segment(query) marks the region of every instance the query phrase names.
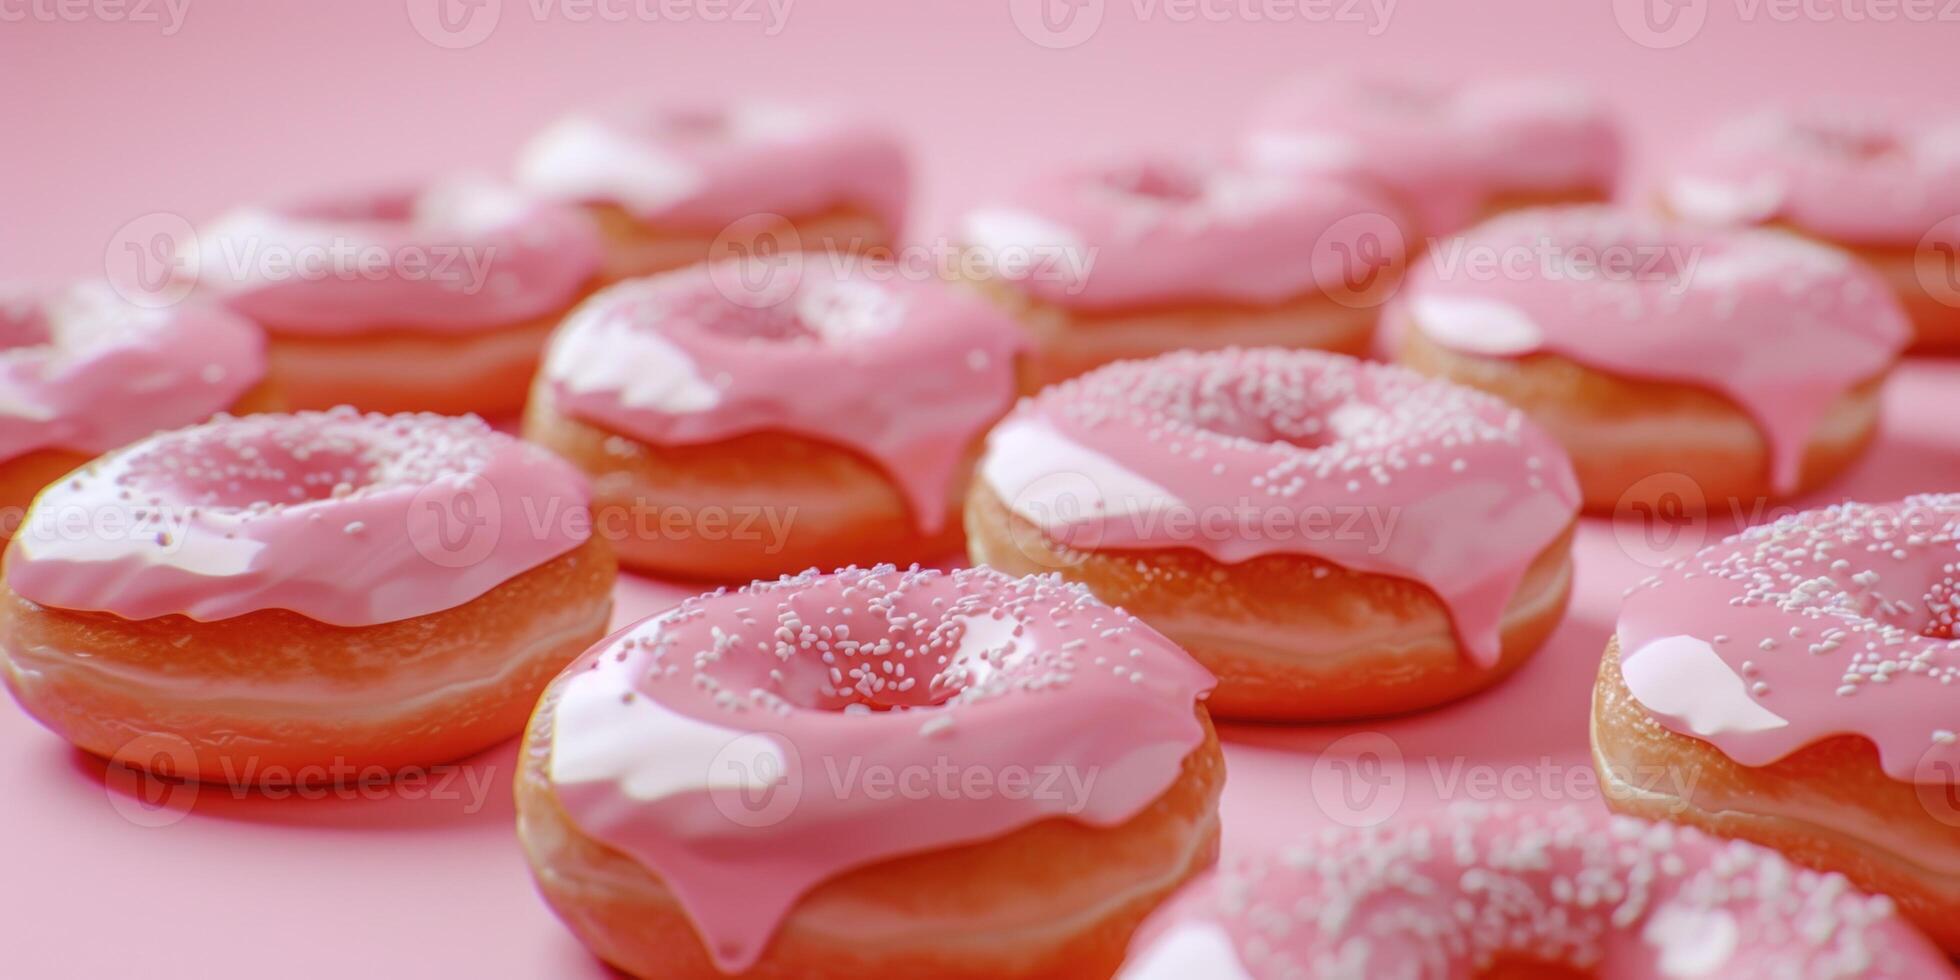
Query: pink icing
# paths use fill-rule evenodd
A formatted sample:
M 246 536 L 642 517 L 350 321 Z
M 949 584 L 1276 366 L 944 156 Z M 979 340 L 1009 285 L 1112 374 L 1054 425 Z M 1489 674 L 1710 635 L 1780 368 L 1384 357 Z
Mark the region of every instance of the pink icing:
M 891 265 L 866 260 L 844 265 L 814 260 L 783 265 L 736 260 L 684 269 L 611 287 L 578 309 L 554 337 L 542 368 L 560 411 L 658 445 L 701 444 L 759 431 L 785 431 L 856 450 L 881 468 L 899 486 L 921 531 L 934 534 L 946 522 L 951 492 L 974 439 L 1010 407 L 1017 389 L 1016 357 L 1026 344 L 1016 326 L 990 304 L 937 282 L 913 280 Z
M 1898 915 L 1889 899 L 1854 892 L 1840 876 L 1799 868 L 1768 848 L 1710 837 L 1694 829 L 1569 808 L 1538 810 L 1461 805 L 1422 818 L 1369 829 L 1332 829 L 1222 871 L 1193 887 L 1146 925 L 1119 980 L 1282 980 L 1299 977 L 1346 980 L 1382 977 L 1479 977 L 1501 958 L 1554 964 L 1596 976 L 1810 980 L 1953 977 L 1954 969 L 1941 953 Z
M 1395 368 L 1313 351 L 1230 350 L 1119 363 L 1046 390 L 1023 404 L 991 433 L 979 476 L 1018 515 L 1071 546 L 1095 550 L 1191 548 L 1227 564 L 1269 554 L 1308 554 L 1360 572 L 1401 577 L 1430 587 L 1446 606 L 1467 656 L 1486 667 L 1498 660 L 1502 614 L 1532 561 L 1567 529 L 1579 508 L 1579 491 L 1568 457 L 1551 437 L 1499 399 Z
M 285 609 L 336 626 L 368 626 L 455 608 L 579 545 L 589 536 L 588 488 L 581 474 L 546 451 L 493 431 L 479 419 L 424 415 L 361 415 L 341 408 L 332 412 L 228 418 L 160 434 L 106 455 L 40 495 L 15 539 L 6 567 L 7 584 L 26 599 L 56 608 L 108 612 L 134 621 L 175 613 L 208 622 L 268 609 Z
M 1796 488 L 1810 434 L 1844 393 L 1888 370 L 1911 334 L 1906 316 L 1878 275 L 1841 252 L 1774 231 L 1707 229 L 1597 206 L 1527 210 L 1498 217 L 1435 249 L 1411 273 L 1396 301 L 1401 314 L 1437 343 L 1467 353 L 1498 356 L 1550 353 L 1617 375 L 1700 386 L 1728 397 L 1753 418 L 1769 445 L 1774 488 L 1784 494 Z M 1499 264 L 1479 267 L 1493 255 Z
M 1335 289 L 1364 262 L 1371 267 L 1400 264 L 1404 239 L 1399 211 L 1385 198 L 1358 185 L 1338 180 L 1312 181 L 1212 161 L 1164 158 L 1060 170 L 1031 182 L 1007 200 L 975 209 L 964 217 L 958 235 L 965 246 L 999 257 L 1002 275 L 1033 296 L 1070 309 L 1107 310 L 1176 302 L 1222 302 L 1269 305 Z M 1009 257 L 1030 254 L 1036 261 L 1016 269 Z
M 45 291 L 0 290 L 0 420 L 0 460 L 10 460 L 50 447 L 94 456 L 162 428 L 197 422 L 228 408 L 263 379 L 266 367 L 263 336 L 255 325 L 220 309 L 196 305 L 154 310 L 123 302 L 105 285 L 90 284 Z
M 1206 738 L 1194 706 L 1212 687 L 1212 678 L 1176 646 L 1137 620 L 1052 577 L 1013 578 L 989 569 L 896 571 L 888 567 L 791 577 L 697 597 L 612 635 L 565 671 L 552 693 L 550 777 L 567 815 L 585 833 L 633 857 L 674 891 L 720 969 L 736 973 L 754 964 L 800 896 L 831 877 L 887 859 L 990 840 L 1053 817 L 1107 828 L 1129 820 L 1176 782 L 1182 762 Z M 936 771 L 958 774 L 918 792 L 886 793 L 869 788 L 872 773 L 893 774 L 901 782 Z M 1045 790 L 1010 787 L 1007 773 L 1069 774 Z M 966 778 L 985 775 L 985 792 Z
M 1610 197 L 1621 169 L 1623 148 L 1618 126 L 1602 101 L 1568 83 L 1533 80 L 1482 81 L 1454 87 L 1409 77 L 1381 77 L 1353 71 L 1332 71 L 1299 78 L 1273 95 L 1255 114 L 1244 141 L 1246 153 L 1259 164 L 1288 172 L 1343 175 L 1379 182 L 1415 213 L 1426 235 L 1450 234 L 1472 221 L 1493 195 L 1509 193 L 1586 193 Z
M 589 219 L 576 209 L 528 198 L 507 187 L 477 178 L 453 178 L 424 186 L 319 200 L 282 208 L 248 208 L 228 213 L 199 232 L 194 251 L 196 283 L 275 333 L 335 336 L 390 329 L 439 334 L 467 334 L 516 325 L 564 310 L 597 272 L 601 257 L 599 237 Z
M 1960 212 L 1960 118 L 1906 125 L 1875 120 L 1870 114 L 1819 110 L 1798 113 L 1765 112 L 1732 120 L 1692 147 L 1673 164 L 1662 194 L 1670 210 L 1687 218 L 1716 223 L 1754 223 L 1780 220 L 1834 240 L 1862 245 L 1908 247 Z
M 1742 765 L 1763 766 L 1830 736 L 1861 735 L 1876 745 L 1884 771 L 1899 781 L 1948 785 L 1960 783 L 1960 637 L 1960 495 L 1924 495 L 1885 505 L 1850 503 L 1806 512 L 1746 530 L 1635 586 L 1624 605 L 1618 627 L 1623 674 L 1633 694 L 1662 725 L 1682 734 L 1706 740 Z
M 770 104 L 738 103 L 719 108 L 657 108 L 641 104 L 622 104 L 573 115 L 542 131 L 525 150 L 518 164 L 519 180 L 527 187 L 561 200 L 619 205 L 644 221 L 711 230 L 755 214 L 774 213 L 796 220 L 847 205 L 869 210 L 895 234 L 903 226 L 910 174 L 904 149 L 889 132 L 860 120 Z

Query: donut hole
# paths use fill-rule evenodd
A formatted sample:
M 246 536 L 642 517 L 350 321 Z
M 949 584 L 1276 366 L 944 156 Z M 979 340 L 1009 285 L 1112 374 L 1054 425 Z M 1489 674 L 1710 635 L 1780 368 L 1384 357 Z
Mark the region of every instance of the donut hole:
M 271 506 L 290 506 L 344 496 L 373 483 L 376 474 L 364 446 L 346 437 L 296 441 L 262 428 L 251 432 L 199 430 L 130 459 L 132 480 L 194 505 L 242 510 Z
M 45 345 L 53 340 L 53 326 L 44 307 L 40 304 L 29 301 L 0 301 L 0 352 Z
M 1195 203 L 1205 196 L 1204 182 L 1199 175 L 1190 170 L 1159 162 L 1121 168 L 1106 173 L 1101 177 L 1104 186 L 1126 196 L 1163 204 L 1178 205 Z
M 770 298 L 782 286 L 771 271 L 756 264 L 757 279 L 729 279 L 729 274 L 740 277 L 748 270 L 730 265 L 698 288 L 675 297 L 668 320 L 679 319 L 704 332 L 727 339 L 772 344 L 845 344 L 893 332 L 902 324 L 905 305 L 895 293 L 876 284 L 857 280 L 798 280 L 780 301 L 756 303 L 733 301 L 725 291 L 732 288 L 757 297 Z

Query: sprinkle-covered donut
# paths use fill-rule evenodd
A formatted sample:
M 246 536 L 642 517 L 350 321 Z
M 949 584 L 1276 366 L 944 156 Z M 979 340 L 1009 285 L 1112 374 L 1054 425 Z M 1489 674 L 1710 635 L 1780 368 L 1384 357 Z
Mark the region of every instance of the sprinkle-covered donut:
M 1257 109 L 1245 137 L 1245 152 L 1259 164 L 1283 171 L 1339 175 L 1379 183 L 1410 211 L 1425 236 L 1448 235 L 1496 212 L 1526 205 L 1610 199 L 1619 175 L 1624 149 L 1618 126 L 1603 102 L 1570 84 L 1538 80 L 1484 81 L 1452 87 L 1427 80 L 1344 71 L 1328 71 L 1299 78 L 1278 91 Z
M 1849 889 L 1843 878 L 1794 867 L 1773 851 L 1672 826 L 1569 809 L 1543 810 L 1458 806 L 1445 813 L 1371 829 L 1331 830 L 1226 870 L 1196 886 L 1152 922 L 1119 980 L 1281 980 L 1285 978 L 1466 978 L 1485 975 L 1550 975 L 1541 971 L 1632 978 L 1893 978 L 1954 976 L 1945 957 L 1894 913 L 1891 902 Z
M 1388 315 L 1402 329 L 1402 360 L 1421 370 L 1482 387 L 1523 407 L 1562 439 L 1574 456 L 1589 507 L 1608 511 L 1650 474 L 1678 471 L 1697 481 L 1706 500 L 1790 495 L 1817 483 L 1847 463 L 1869 438 L 1876 421 L 1876 388 L 1906 342 L 1910 328 L 1882 280 L 1847 254 L 1779 232 L 1713 230 L 1607 208 L 1576 207 L 1517 212 L 1493 220 L 1435 248 L 1413 271 Z
M 1887 279 L 1912 316 L 1920 349 L 1960 350 L 1960 117 L 1899 123 L 1882 119 L 1872 110 L 1814 109 L 1805 111 L 1766 111 L 1731 120 L 1689 147 L 1668 165 L 1660 200 L 1666 209 L 1689 220 L 1720 224 L 1775 224 L 1852 251 Z
M 1088 974 L 1113 968 L 1135 919 L 1213 855 L 1220 760 L 1201 701 L 1212 679 L 1171 642 L 1131 617 L 1052 577 L 1017 579 L 985 568 L 945 572 L 883 568 L 802 575 L 702 596 L 615 634 L 572 665 L 548 691 L 531 725 L 519 787 L 520 832 L 546 898 L 588 947 L 638 977 L 795 976 L 832 973 L 837 962 L 879 976 L 1052 976 L 1065 965 Z
M 64 609 L 102 611 L 135 621 L 174 613 L 207 622 L 267 609 L 287 609 L 335 626 L 365 626 L 424 615 L 466 603 L 512 577 L 581 545 L 590 525 L 574 515 L 587 501 L 587 483 L 575 470 L 541 449 L 495 433 L 478 419 L 433 416 L 386 416 L 339 411 L 231 418 L 159 435 L 107 456 L 47 490 L 37 505 L 40 514 L 17 535 L 6 579 L 15 592 L 32 601 Z M 65 523 L 70 515 L 97 515 L 113 510 L 126 511 L 129 533 L 76 536 Z M 472 549 L 489 546 L 477 561 L 446 561 L 460 547 L 448 536 L 467 531 Z M 451 527 L 452 514 L 471 521 L 467 528 Z
M 1960 942 L 1960 809 L 1952 801 L 1960 772 L 1960 638 L 1955 635 L 1960 606 L 1960 495 L 1927 495 L 1881 505 L 1850 503 L 1798 514 L 1747 530 L 1641 582 L 1629 592 L 1602 677 L 1595 716 L 1596 750 L 1609 774 L 1660 763 L 1707 774 L 1682 798 L 1631 797 L 1629 809 L 1660 812 L 1781 847 L 1897 897 L 1944 942 Z
M 913 280 L 896 266 L 865 260 L 846 267 L 814 258 L 785 264 L 730 260 L 615 285 L 582 306 L 553 337 L 528 415 L 525 433 L 585 467 L 598 484 L 598 518 L 630 564 L 694 578 L 754 578 L 814 566 L 833 567 L 859 559 L 935 559 L 958 547 L 955 514 L 981 433 L 1011 406 L 1018 390 L 1017 359 L 1025 344 L 1011 322 L 979 299 L 937 282 Z M 729 509 L 781 511 L 787 528 L 779 541 L 710 540 L 702 523 Z M 650 508 L 681 518 L 645 526 Z
M 1308 181 L 1213 160 L 1149 156 L 1136 160 L 1066 168 L 1038 177 L 1007 198 L 969 212 L 956 231 L 988 293 L 1013 312 L 1036 337 L 1043 380 L 1057 380 L 1109 361 L 1189 348 L 1208 349 L 1236 345 L 1307 347 L 1357 353 L 1366 350 L 1379 304 L 1399 278 L 1404 262 L 1401 214 L 1385 197 L 1360 185 L 1338 180 Z
M 1939 223 L 1960 214 L 1960 118 L 1905 125 L 1884 121 L 1865 111 L 1816 109 L 1805 111 L 1765 111 L 1730 120 L 1686 148 L 1670 165 L 1663 186 L 1663 203 L 1676 214 L 1692 220 L 1721 224 L 1751 224 L 1779 221 L 1827 240 L 1853 245 L 1915 245 Z
M 199 288 L 265 327 L 271 337 L 274 374 L 295 407 L 324 409 L 348 402 L 367 410 L 512 411 L 519 407 L 545 333 L 586 291 L 600 268 L 600 239 L 587 217 L 576 209 L 529 197 L 505 186 L 479 178 L 450 178 L 420 186 L 326 197 L 283 207 L 253 207 L 234 210 L 200 230 L 183 266 Z
M 363 415 L 342 411 L 228 418 L 153 436 L 103 457 L 52 486 L 35 501 L 7 554 L 0 604 L 0 672 L 28 712 L 84 750 L 147 767 L 161 755 L 178 775 L 237 784 L 319 765 L 341 772 L 447 762 L 514 735 L 545 682 L 606 630 L 615 571 L 610 551 L 590 533 L 587 483 L 570 465 L 468 417 Z
M 1302 351 L 1230 350 L 1117 364 L 1053 388 L 1027 401 L 991 433 L 968 511 L 970 547 L 976 560 L 1011 569 L 1057 567 L 1176 638 L 1222 677 L 1215 710 L 1264 714 L 1363 714 L 1422 706 L 1489 681 L 1530 651 L 1525 622 L 1548 627 L 1562 610 L 1567 564 L 1563 543 L 1577 511 L 1578 490 L 1562 450 L 1517 410 L 1472 390 L 1336 355 Z M 1380 601 L 1376 620 L 1361 610 Z
M 264 336 L 250 322 L 217 308 L 191 303 L 168 309 L 145 308 L 120 300 L 106 284 L 76 285 L 58 289 L 0 288 L 0 457 L 0 507 L 22 508 L 50 481 L 94 456 L 160 429 L 199 422 L 221 411 L 269 408 L 273 397 L 262 386 L 267 372 Z M 7 534 L 18 524 L 19 513 L 10 513 L 4 523 Z
M 769 246 L 852 252 L 888 246 L 903 230 L 910 183 L 906 151 L 890 133 L 867 121 L 823 111 L 757 102 L 738 102 L 723 106 L 682 108 L 622 103 L 575 113 L 549 126 L 528 144 L 516 167 L 523 186 L 554 199 L 584 206 L 598 218 L 608 240 L 608 279 L 650 274 L 701 260 L 716 242 L 733 248 L 755 233 Z

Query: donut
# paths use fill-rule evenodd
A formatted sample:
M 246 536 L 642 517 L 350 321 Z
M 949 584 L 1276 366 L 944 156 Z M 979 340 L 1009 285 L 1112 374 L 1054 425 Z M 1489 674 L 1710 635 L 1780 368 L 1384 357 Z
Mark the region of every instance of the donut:
M 816 110 L 759 102 L 738 102 L 721 106 L 661 107 L 625 101 L 571 114 L 544 129 L 524 148 L 517 165 L 517 180 L 538 194 L 586 209 L 597 221 L 605 241 L 604 277 L 610 281 L 649 275 L 717 257 L 800 250 L 843 255 L 889 250 L 904 228 L 910 169 L 904 147 L 886 130 L 858 119 Z
M 1319 720 L 1372 716 L 1427 708 L 1487 687 L 1521 665 L 1560 621 L 1571 585 L 1570 541 L 1579 498 L 1571 467 L 1557 444 L 1516 410 L 1490 397 L 1395 368 L 1319 352 L 1263 349 L 1179 354 L 1113 365 L 1049 389 L 1022 404 L 989 434 L 964 513 L 971 559 L 1013 573 L 1054 571 L 1133 613 L 1183 646 L 1219 678 L 1209 706 L 1216 716 L 1238 719 Z
M 1960 117 L 1904 124 L 1877 118 L 1873 113 L 1820 109 L 1797 111 L 1765 111 L 1732 119 L 1689 145 L 1665 167 L 1659 197 L 1663 209 L 1689 220 L 1726 225 L 1772 225 L 1850 250 L 1892 285 L 1914 323 L 1916 351 L 1960 352 Z
M 1526 207 L 1606 201 L 1613 197 L 1626 153 L 1618 124 L 1601 99 L 1569 82 L 1521 79 L 1446 83 L 1436 80 L 1337 68 L 1291 79 L 1256 107 L 1242 137 L 1242 153 L 1257 166 L 1289 173 L 1367 181 L 1385 189 L 1410 215 L 1421 237 L 1447 236 L 1500 212 Z
M 1202 701 L 1211 677 L 1160 633 L 1054 576 L 1015 578 L 985 568 L 945 572 L 885 567 L 803 574 L 702 596 L 615 633 L 573 664 L 546 690 L 525 737 L 517 783 L 519 835 L 542 894 L 561 919 L 600 958 L 635 977 L 841 980 L 848 977 L 1041 978 L 1111 976 L 1138 921 L 1183 882 L 1215 861 L 1224 762 Z
M 1461 805 L 1370 828 L 1334 828 L 1230 865 L 1187 891 L 1145 925 L 1119 980 L 1239 980 L 1599 976 L 1619 978 L 1863 980 L 1954 977 L 1954 967 L 1883 898 L 1856 892 L 1840 876 L 1798 868 L 1770 849 L 1711 837 L 1690 828 L 1602 814 L 1589 809 Z
M 259 323 L 268 333 L 271 376 L 292 408 L 317 411 L 348 404 L 364 411 L 510 415 L 520 411 L 546 335 L 589 289 L 600 260 L 598 233 L 577 209 L 526 198 L 509 187 L 469 176 L 415 186 L 337 195 L 286 206 L 236 209 L 199 230 L 194 243 L 183 248 L 181 266 L 196 291 Z
M 1845 503 L 1750 528 L 1642 581 L 1627 598 L 1602 663 L 1593 701 L 1592 734 L 1594 760 L 1606 785 L 1630 788 L 1610 795 L 1616 808 L 1636 815 L 1675 820 L 1775 847 L 1802 864 L 1843 873 L 1862 888 L 1886 894 L 1950 953 L 1960 954 L 1960 746 L 1954 731 L 1960 700 L 1960 638 L 1956 638 L 1956 596 L 1960 596 L 1960 494 L 1917 496 L 1889 504 Z M 1654 773 L 1682 774 L 1683 778 L 1642 779 Z
M 596 524 L 631 568 L 681 579 L 742 582 L 819 566 L 940 559 L 960 549 L 958 509 L 981 437 L 1016 398 L 1022 340 L 1011 322 L 987 304 L 938 282 L 908 278 L 889 264 L 774 263 L 734 258 L 613 285 L 580 307 L 554 336 L 525 415 L 524 434 L 580 466 L 594 480 Z
M 1403 225 L 1399 211 L 1378 193 L 1340 180 L 1307 181 L 1221 161 L 1178 157 L 1147 157 L 1067 168 L 1039 177 L 1002 201 L 977 207 L 961 218 L 956 235 L 963 258 L 951 273 L 1012 313 L 1033 338 L 1036 381 L 1053 383 L 1116 360 L 1148 357 L 1175 350 L 1254 346 L 1310 348 L 1360 354 L 1370 347 L 1379 306 L 1397 284 L 1403 268 Z
M 278 398 L 268 385 L 264 337 L 255 325 L 223 310 L 194 303 L 154 309 L 123 300 L 106 283 L 80 283 L 57 287 L 0 286 L 0 499 L 0 542 L 19 526 L 29 503 L 44 487 L 98 455 L 160 429 L 202 422 L 220 412 L 248 413 L 278 407 Z
M 40 495 L 8 547 L 0 593 L 0 675 L 21 705 L 48 728 L 86 752 L 143 766 L 151 757 L 131 745 L 165 749 L 176 775 L 237 786 L 311 773 L 387 770 L 449 762 L 517 734 L 543 685 L 606 631 L 615 567 L 606 543 L 590 533 L 586 482 L 573 468 L 472 418 L 335 412 L 227 418 L 155 435 L 97 459 Z
M 1571 452 L 1588 512 L 1612 513 L 1679 504 L 1693 510 L 1754 509 L 1753 503 L 1808 492 L 1843 471 L 1868 445 L 1878 424 L 1880 387 L 1909 336 L 1906 318 L 1880 279 L 1845 253 L 1775 231 L 1705 229 L 1601 206 L 1522 211 L 1493 220 L 1433 249 L 1384 313 L 1399 341 L 1398 360 L 1416 370 L 1488 391 L 1526 410 Z

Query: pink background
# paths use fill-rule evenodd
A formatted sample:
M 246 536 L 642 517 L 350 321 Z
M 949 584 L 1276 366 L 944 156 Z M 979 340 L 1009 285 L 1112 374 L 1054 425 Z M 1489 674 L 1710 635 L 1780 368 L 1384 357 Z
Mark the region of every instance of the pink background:
M 533 0 L 503 0 L 495 29 L 474 48 L 438 48 L 411 25 L 420 3 L 192 0 L 174 36 L 160 24 L 37 20 L 27 0 L 0 0 L 0 13 L 29 19 L 0 23 L 0 220 L 0 279 L 97 275 L 121 225 L 157 211 L 201 221 L 230 203 L 461 167 L 498 168 L 532 129 L 578 101 L 635 89 L 683 100 L 766 93 L 871 107 L 913 138 L 922 175 L 919 234 L 940 228 L 954 209 L 1050 160 L 1128 145 L 1199 143 L 1228 135 L 1245 102 L 1282 74 L 1330 61 L 1366 62 L 1434 72 L 1547 72 L 1590 81 L 1617 98 L 1643 155 L 1720 113 L 1828 89 L 1906 112 L 1947 109 L 1960 85 L 1960 24 L 1851 21 L 1884 5 L 1811 0 L 1834 21 L 1782 23 L 1768 0 L 1686 0 L 1684 15 L 1706 21 L 1685 45 L 1654 50 L 1619 29 L 1613 2 L 1401 0 L 1384 23 L 1182 22 L 1148 0 L 1104 0 L 1101 27 L 1080 46 L 1058 50 L 1033 44 L 999 0 L 797 0 L 774 37 L 757 22 L 605 22 L 533 17 Z M 460 779 L 454 799 L 242 800 L 205 790 L 187 813 L 152 810 L 10 707 L 0 707 L 0 831 L 10 843 L 0 883 L 0 973 L 11 976 L 300 977 L 427 974 L 508 977 L 603 975 L 534 896 L 511 832 L 509 747 L 465 765 L 486 794 L 479 808 Z M 1589 796 L 1584 755 L 1587 690 L 1622 588 L 1641 577 L 1653 553 L 1590 521 L 1580 537 L 1575 607 L 1552 643 L 1521 676 L 1493 694 L 1416 719 L 1323 729 L 1229 728 L 1228 851 L 1241 851 L 1341 816 L 1342 761 L 1393 747 L 1377 788 L 1409 809 L 1487 795 L 1471 774 L 1485 766 L 1513 781 L 1500 797 Z M 1875 499 L 1960 485 L 1960 362 L 1910 364 L 1889 388 L 1885 434 L 1875 454 L 1827 494 Z M 644 614 L 675 594 L 644 582 L 622 586 L 623 615 Z M 1357 731 L 1385 735 L 1347 743 L 1316 768 L 1319 749 Z

